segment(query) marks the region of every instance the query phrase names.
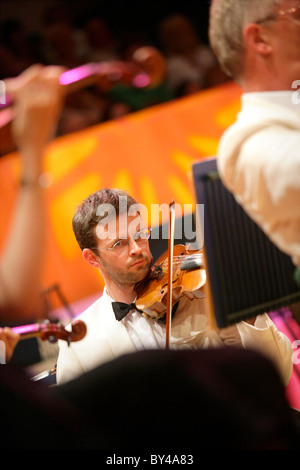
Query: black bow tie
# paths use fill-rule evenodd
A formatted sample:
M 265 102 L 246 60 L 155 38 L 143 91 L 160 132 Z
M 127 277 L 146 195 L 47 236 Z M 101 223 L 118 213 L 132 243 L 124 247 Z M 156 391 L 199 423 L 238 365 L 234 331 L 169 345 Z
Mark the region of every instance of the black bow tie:
M 140 310 L 136 307 L 135 303 L 128 304 L 120 302 L 112 302 L 112 307 L 115 314 L 116 319 L 119 321 L 123 319 L 129 312 L 131 310 L 135 310 L 143 314 L 142 310 Z M 178 302 L 173 306 L 172 311 L 172 317 L 175 315 L 179 302 Z M 164 324 L 166 321 L 165 315 L 164 317 L 159 319 L 158 321 Z
M 140 312 L 142 312 L 141 311 L 137 309 L 135 303 L 128 304 L 120 302 L 112 302 L 112 307 L 114 311 L 116 319 L 119 321 L 123 319 L 129 312 L 131 310 L 136 310 Z

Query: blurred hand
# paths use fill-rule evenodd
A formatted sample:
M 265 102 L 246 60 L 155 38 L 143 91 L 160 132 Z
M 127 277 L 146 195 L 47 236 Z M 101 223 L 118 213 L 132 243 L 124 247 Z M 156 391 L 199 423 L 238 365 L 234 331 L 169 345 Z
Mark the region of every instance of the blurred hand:
M 4 342 L 5 343 L 6 357 L 6 362 L 10 362 L 8 361 L 10 360 L 14 350 L 20 338 L 20 336 L 14 332 L 13 331 L 13 330 L 7 327 L 3 327 L 5 328 L 0 328 L 0 340 Z
M 25 157 L 29 154 L 31 158 L 42 152 L 44 147 L 49 140 L 53 136 L 61 110 L 65 91 L 64 87 L 60 85 L 59 78 L 64 70 L 62 67 L 54 66 L 49 66 L 33 65 L 17 77 L 6 80 L 6 92 L 13 96 L 14 104 L 13 135 L 18 148 Z

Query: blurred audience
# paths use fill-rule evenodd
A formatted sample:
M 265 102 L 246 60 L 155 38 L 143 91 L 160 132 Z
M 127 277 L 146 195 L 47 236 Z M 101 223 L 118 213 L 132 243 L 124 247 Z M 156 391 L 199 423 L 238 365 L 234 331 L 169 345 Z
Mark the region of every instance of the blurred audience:
M 55 4 L 45 10 L 44 19 L 45 30 L 43 41 L 44 45 L 45 63 L 50 64 L 60 65 L 70 69 L 75 68 L 92 61 L 91 55 L 88 50 L 85 32 L 81 29 L 75 26 L 74 21 L 70 12 L 65 6 Z M 101 122 L 103 118 L 106 107 L 106 100 L 100 96 L 92 86 L 88 88 L 80 89 L 67 95 L 65 101 L 65 105 L 60 117 L 57 129 L 57 134 L 60 135 L 78 131 Z
M 180 14 L 175 14 L 167 17 L 159 24 L 158 35 L 162 50 L 165 55 L 167 63 L 167 83 L 176 96 L 181 96 L 193 93 L 207 87 L 219 69 L 216 59 L 210 48 L 206 45 L 202 43 L 192 22 L 188 17 Z M 225 75 L 221 75 L 222 82 Z
M 45 42 L 45 55 L 46 61 L 50 64 L 62 65 L 68 68 L 74 68 L 83 64 L 86 62 L 87 58 L 77 44 L 76 37 L 73 27 L 68 23 L 56 23 L 51 25 L 46 29 L 44 38 Z
M 210 86 L 218 85 L 228 79 L 221 70 L 209 46 L 202 43 L 190 19 L 182 15 L 172 14 L 162 21 L 158 30 L 158 40 L 160 50 L 166 59 L 167 69 L 166 79 L 155 86 L 147 88 L 135 88 L 120 82 L 106 91 L 94 85 L 68 94 L 57 127 L 57 135 L 67 134 L 160 103 L 197 92 Z M 139 30 L 115 32 L 97 10 L 85 13 L 81 18 L 75 18 L 72 10 L 63 4 L 55 3 L 44 10 L 42 34 L 26 31 L 21 21 L 13 18 L 4 22 L 1 27 L 1 43 L 0 48 L 1 58 L 0 73 L 2 79 L 17 76 L 29 66 L 35 63 L 73 68 L 89 62 L 103 62 L 120 61 L 131 62 L 134 53 L 140 46 L 153 45 L 148 32 Z
M 28 35 L 24 27 L 20 21 L 15 19 L 8 19 L 1 24 L 0 33 L 0 75 L 1 79 L 9 77 L 13 77 L 18 75 L 28 67 L 37 61 L 37 56 L 34 55 L 32 50 Z
M 82 27 L 82 43 L 86 51 L 86 55 L 89 61 L 96 62 L 116 60 L 119 60 L 119 55 L 117 49 L 117 41 L 113 34 L 111 29 L 105 20 L 97 14 L 93 15 L 89 15 L 83 20 Z
M 43 38 L 44 58 L 47 64 L 61 65 L 67 68 L 73 68 L 86 63 L 87 59 L 86 51 L 84 46 L 83 35 L 80 29 L 75 26 L 75 20 L 72 16 L 71 10 L 60 4 L 53 4 L 45 10 L 43 18 Z

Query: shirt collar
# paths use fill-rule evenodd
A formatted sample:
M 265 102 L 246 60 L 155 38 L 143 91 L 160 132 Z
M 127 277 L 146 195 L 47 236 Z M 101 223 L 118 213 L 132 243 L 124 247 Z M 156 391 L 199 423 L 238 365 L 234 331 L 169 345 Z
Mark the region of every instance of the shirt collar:
M 102 296 L 109 300 L 111 302 L 115 302 L 116 300 L 110 297 L 107 292 L 106 287 L 104 287 L 103 291 Z M 136 298 L 132 301 L 135 302 Z
M 299 111 L 300 106 L 299 101 L 298 90 L 286 90 L 282 91 L 273 91 L 257 92 L 253 92 L 245 93 L 245 97 L 262 99 L 273 103 L 290 109 L 294 111 Z M 296 95 L 296 101 L 295 97 Z

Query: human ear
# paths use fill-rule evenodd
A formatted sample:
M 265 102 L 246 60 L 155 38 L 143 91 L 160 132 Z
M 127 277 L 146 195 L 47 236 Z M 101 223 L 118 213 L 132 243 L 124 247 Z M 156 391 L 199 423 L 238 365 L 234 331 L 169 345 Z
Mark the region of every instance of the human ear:
M 85 260 L 94 267 L 99 268 L 100 268 L 100 265 L 99 258 L 91 249 L 87 248 L 85 248 L 82 252 L 82 254 Z
M 261 55 L 267 55 L 271 54 L 272 50 L 272 45 L 270 41 L 270 36 L 264 27 L 258 24 L 254 23 L 250 23 L 245 26 L 243 32 L 244 40 L 247 46 L 251 48 L 255 52 Z

